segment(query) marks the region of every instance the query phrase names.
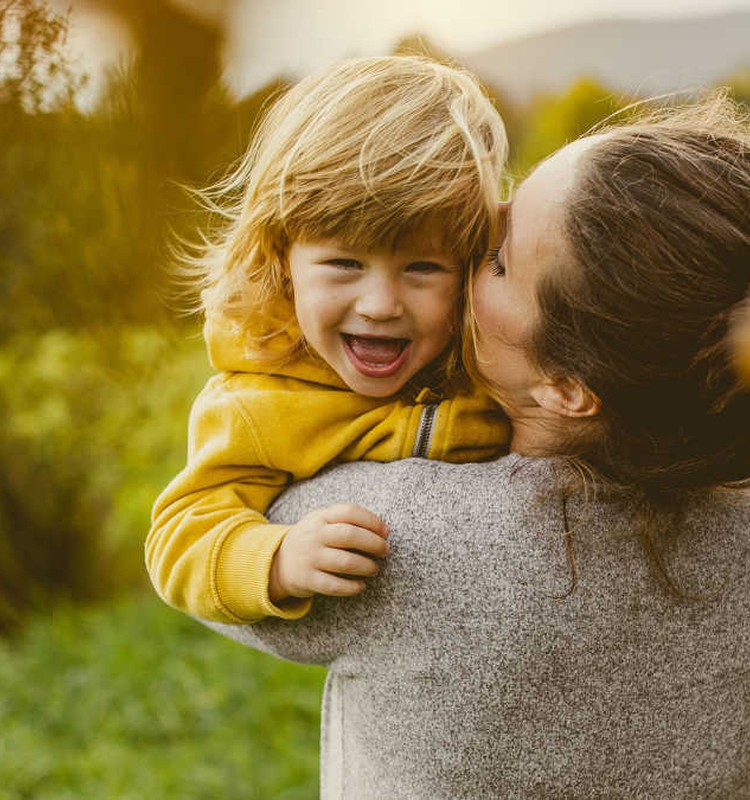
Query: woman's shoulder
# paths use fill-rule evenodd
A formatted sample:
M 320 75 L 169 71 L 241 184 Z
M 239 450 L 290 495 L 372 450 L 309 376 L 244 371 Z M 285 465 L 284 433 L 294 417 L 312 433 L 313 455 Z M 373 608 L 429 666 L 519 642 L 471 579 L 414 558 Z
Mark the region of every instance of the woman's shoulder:
M 652 526 L 665 546 L 676 552 L 695 553 L 699 563 L 703 552 L 741 552 L 750 531 L 750 489 L 708 490 L 682 495 L 672 506 L 650 513 L 639 492 L 582 478 L 577 484 L 568 464 L 558 459 L 532 458 L 511 454 L 492 461 L 458 464 L 420 459 L 409 459 L 387 463 L 357 462 L 328 468 L 309 481 L 291 486 L 271 509 L 279 520 L 297 518 L 312 508 L 340 502 L 355 502 L 385 516 L 392 528 L 400 528 L 415 537 L 436 537 L 442 530 L 450 543 L 450 531 L 459 530 L 463 542 L 476 538 L 479 546 L 502 537 L 507 548 L 523 551 L 535 547 L 542 539 L 558 540 L 568 534 L 593 551 L 617 553 L 618 549 L 637 550 L 644 524 Z
M 481 548 L 493 540 L 517 541 L 519 537 L 542 526 L 554 526 L 559 516 L 559 500 L 553 488 L 554 468 L 550 463 L 536 463 L 527 468 L 512 454 L 490 461 L 457 464 L 433 460 L 413 458 L 385 463 L 375 462 L 357 462 L 329 467 L 310 480 L 292 485 L 277 501 L 271 511 L 272 517 L 280 521 L 297 519 L 311 509 L 342 502 L 357 503 L 384 517 L 393 530 L 415 542 L 424 540 L 452 550 L 457 540 L 465 544 L 474 539 Z
M 501 490 L 511 482 L 516 456 L 510 455 L 493 461 L 456 464 L 442 461 L 413 458 L 384 463 L 362 461 L 332 466 L 321 472 L 314 479 L 291 486 L 277 503 L 277 507 L 313 502 L 318 498 L 326 498 L 326 503 L 350 501 L 355 498 L 387 499 L 392 502 L 397 496 L 408 496 L 421 504 L 435 497 L 448 497 L 470 501 L 487 485 Z

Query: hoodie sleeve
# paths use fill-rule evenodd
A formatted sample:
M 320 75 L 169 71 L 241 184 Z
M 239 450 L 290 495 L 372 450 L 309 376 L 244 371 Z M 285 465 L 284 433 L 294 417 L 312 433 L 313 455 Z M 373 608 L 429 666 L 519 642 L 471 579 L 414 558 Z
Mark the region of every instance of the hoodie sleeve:
M 282 607 L 273 604 L 268 596 L 268 578 L 273 557 L 288 529 L 288 525 L 270 524 L 262 514 L 292 480 L 288 472 L 275 468 L 251 419 L 225 384 L 225 376 L 219 375 L 211 379 L 194 404 L 190 418 L 187 466 L 167 487 L 157 500 L 153 511 L 151 528 L 146 541 L 146 561 L 149 574 L 156 590 L 166 602 L 181 610 L 204 619 L 227 623 L 252 622 L 269 615 L 292 619 L 302 617 L 310 607 L 310 600 L 291 601 Z

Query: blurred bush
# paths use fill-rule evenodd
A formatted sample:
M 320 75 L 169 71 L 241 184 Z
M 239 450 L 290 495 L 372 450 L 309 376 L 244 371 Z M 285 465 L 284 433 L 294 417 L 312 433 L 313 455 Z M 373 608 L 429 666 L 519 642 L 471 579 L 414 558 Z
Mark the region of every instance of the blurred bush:
M 148 527 L 150 505 L 167 478 L 178 471 L 184 458 L 185 421 L 190 401 L 205 380 L 208 370 L 200 337 L 171 336 L 152 328 L 124 328 L 98 335 L 58 330 L 9 342 L 0 350 L 0 413 L 5 421 L 0 437 L 0 630 L 17 626 L 29 611 L 47 610 L 57 601 L 85 601 L 103 598 L 118 589 L 142 581 L 142 538 Z

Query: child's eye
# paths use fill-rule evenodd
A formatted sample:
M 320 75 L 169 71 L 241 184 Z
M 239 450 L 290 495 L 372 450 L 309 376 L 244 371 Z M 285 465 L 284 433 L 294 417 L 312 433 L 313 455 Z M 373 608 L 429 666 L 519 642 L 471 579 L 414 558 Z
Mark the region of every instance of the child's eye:
M 499 247 L 489 249 L 486 259 L 489 268 L 493 275 L 500 277 L 505 275 L 506 271 L 503 261 L 500 247 Z
M 409 272 L 420 274 L 430 274 L 436 272 L 443 271 L 443 267 L 439 264 L 434 262 L 413 262 L 407 265 L 406 270 Z
M 333 258 L 328 260 L 325 262 L 329 265 L 346 270 L 355 270 L 361 268 L 361 263 L 355 259 L 341 258 Z

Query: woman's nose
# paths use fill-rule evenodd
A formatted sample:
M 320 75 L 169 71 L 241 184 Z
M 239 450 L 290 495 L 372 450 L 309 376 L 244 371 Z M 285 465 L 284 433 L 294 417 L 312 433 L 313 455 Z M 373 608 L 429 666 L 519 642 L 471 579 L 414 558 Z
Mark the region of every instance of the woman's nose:
M 364 287 L 355 304 L 355 310 L 360 316 L 379 321 L 397 318 L 403 314 L 403 306 L 398 288 L 393 281 L 379 280 L 373 280 Z

